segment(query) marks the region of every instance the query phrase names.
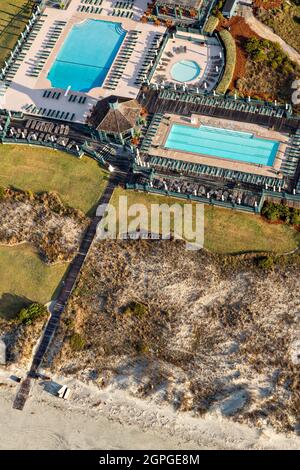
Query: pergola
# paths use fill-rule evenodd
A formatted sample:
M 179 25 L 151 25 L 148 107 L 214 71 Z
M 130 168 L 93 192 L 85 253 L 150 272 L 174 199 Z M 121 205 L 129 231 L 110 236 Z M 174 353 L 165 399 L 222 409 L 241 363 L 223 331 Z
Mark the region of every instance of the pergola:
M 181 18 L 193 20 L 200 18 L 200 12 L 203 0 L 158 0 L 155 2 L 156 16 L 166 16 L 171 17 L 177 19 L 181 19 Z

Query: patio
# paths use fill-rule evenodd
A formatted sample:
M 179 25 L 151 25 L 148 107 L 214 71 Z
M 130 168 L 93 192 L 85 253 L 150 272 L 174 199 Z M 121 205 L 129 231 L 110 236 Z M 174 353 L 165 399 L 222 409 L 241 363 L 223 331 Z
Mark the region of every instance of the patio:
M 224 62 L 222 49 L 217 40 L 199 35 L 188 33 L 177 33 L 174 37 L 169 39 L 167 43 L 151 81 L 153 84 L 162 85 L 172 83 L 176 85 L 181 85 L 197 87 L 201 90 L 209 92 L 215 88 L 222 72 Z M 199 66 L 200 72 L 193 80 L 183 83 L 175 79 L 172 73 L 172 68 L 178 63 L 185 60 L 192 61 Z

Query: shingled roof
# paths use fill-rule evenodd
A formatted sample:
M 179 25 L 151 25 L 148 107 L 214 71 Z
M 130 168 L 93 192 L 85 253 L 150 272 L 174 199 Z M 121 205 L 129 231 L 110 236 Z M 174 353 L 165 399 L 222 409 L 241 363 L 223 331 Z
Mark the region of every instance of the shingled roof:
M 115 97 L 114 95 L 99 101 L 96 105 L 88 121 L 88 123 L 98 130 L 103 132 L 121 134 L 135 127 L 138 118 L 140 114 L 141 108 L 139 104 L 135 99 Z

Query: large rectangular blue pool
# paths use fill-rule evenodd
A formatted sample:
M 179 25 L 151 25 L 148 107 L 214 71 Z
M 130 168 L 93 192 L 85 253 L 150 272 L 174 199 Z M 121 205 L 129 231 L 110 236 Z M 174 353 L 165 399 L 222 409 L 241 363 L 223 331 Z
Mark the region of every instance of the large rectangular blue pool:
M 279 146 L 279 141 L 270 140 L 256 137 L 251 133 L 235 131 L 226 129 L 201 125 L 199 128 L 178 124 L 173 124 L 165 145 L 166 148 L 222 158 L 269 166 L 273 165 Z
M 50 80 L 53 87 L 66 89 L 70 86 L 72 90 L 77 91 L 85 92 L 91 89 L 102 85 L 124 39 L 126 32 L 120 23 L 89 19 L 73 27 L 60 50 L 47 78 Z

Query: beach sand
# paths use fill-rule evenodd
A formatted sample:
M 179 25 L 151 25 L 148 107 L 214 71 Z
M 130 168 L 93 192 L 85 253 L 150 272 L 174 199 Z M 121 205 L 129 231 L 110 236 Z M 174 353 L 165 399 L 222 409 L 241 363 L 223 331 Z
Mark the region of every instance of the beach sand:
M 34 381 L 30 396 L 23 411 L 13 410 L 12 405 L 15 394 L 19 385 L 9 378 L 14 372 L 20 375 L 20 371 L 0 369 L 0 430 L 1 434 L 0 449 L 101 449 L 105 450 L 122 449 L 250 449 L 300 449 L 300 438 L 293 434 L 287 435 L 277 434 L 269 428 L 260 430 L 236 423 L 215 413 L 210 413 L 203 417 L 194 417 L 187 413 L 176 413 L 172 408 L 133 398 L 125 391 L 113 389 L 100 389 L 92 383 L 86 384 L 70 378 L 53 377 L 51 382 Z M 49 393 L 58 384 L 65 384 L 70 386 L 72 393 L 69 401 L 65 401 Z

